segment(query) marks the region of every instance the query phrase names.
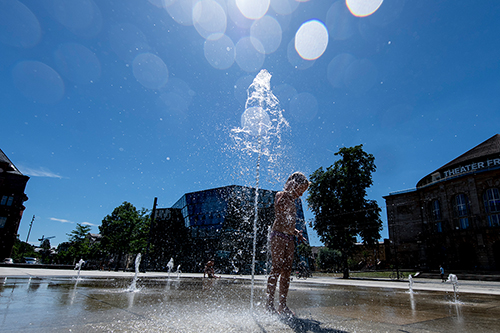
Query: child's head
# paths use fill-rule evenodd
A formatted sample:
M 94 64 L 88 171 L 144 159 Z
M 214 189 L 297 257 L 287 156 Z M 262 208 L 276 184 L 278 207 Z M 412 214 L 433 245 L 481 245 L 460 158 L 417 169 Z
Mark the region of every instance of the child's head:
M 289 177 L 285 184 L 284 189 L 286 191 L 296 192 L 300 197 L 305 191 L 306 191 L 309 186 L 309 182 L 307 178 L 303 173 L 299 172 L 296 172 L 289 176 Z

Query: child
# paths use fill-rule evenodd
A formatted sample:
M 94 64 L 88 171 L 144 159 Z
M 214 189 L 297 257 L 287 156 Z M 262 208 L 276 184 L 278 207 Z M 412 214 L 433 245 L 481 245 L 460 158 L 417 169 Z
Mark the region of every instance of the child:
M 279 304 L 277 313 L 288 316 L 294 316 L 294 313 L 287 307 L 286 302 L 295 247 L 294 236 L 297 236 L 299 242 L 303 240 L 302 231 L 295 229 L 296 219 L 296 211 L 295 200 L 301 196 L 306 191 L 309 186 L 309 182 L 304 174 L 299 172 L 295 172 L 288 178 L 283 191 L 277 193 L 275 199 L 275 220 L 273 224 L 269 235 L 272 266 L 267 285 L 267 289 L 268 299 L 267 308 L 271 313 L 275 313 L 274 302 L 274 296 L 278 277 L 280 277 L 279 284 Z
M 215 274 L 214 266 L 214 262 L 213 260 L 209 260 L 206 265 L 204 269 L 204 279 L 207 274 L 208 278 L 217 278 L 217 276 Z

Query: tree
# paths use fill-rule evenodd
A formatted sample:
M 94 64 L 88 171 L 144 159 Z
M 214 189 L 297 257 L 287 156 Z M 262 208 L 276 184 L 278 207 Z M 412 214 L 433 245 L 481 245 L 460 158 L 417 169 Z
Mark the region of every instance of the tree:
M 52 259 L 52 254 L 50 240 L 45 238 L 41 243 L 40 247 L 41 249 L 39 253 L 40 253 L 41 257 L 41 261 L 43 264 L 47 264 L 51 263 Z
M 57 249 L 56 262 L 59 264 L 71 264 L 76 260 L 73 258 L 76 258 L 75 252 L 71 242 L 63 242 L 58 245 Z
M 107 215 L 102 221 L 102 223 L 99 227 L 100 233 L 102 237 L 101 242 L 101 247 L 110 254 L 118 256 L 115 269 L 118 270 L 123 255 L 131 253 L 143 252 L 146 246 L 149 227 L 149 218 L 147 215 L 147 210 L 144 209 L 139 212 L 130 202 L 123 202 L 120 206 L 115 208 L 111 215 Z
M 65 264 L 75 264 L 79 259 L 83 259 L 88 260 L 91 255 L 92 250 L 89 239 L 87 238 L 87 234 L 90 232 L 91 228 L 90 226 L 86 226 L 77 222 L 76 228 L 69 233 L 65 234 L 68 236 L 68 242 L 64 242 L 60 244 L 57 249 L 57 259 L 60 263 Z
M 329 271 L 337 271 L 339 266 L 341 265 L 341 255 L 340 251 L 336 250 L 329 249 L 327 246 L 323 248 L 319 249 L 318 253 L 317 262 L 318 268 Z
M 299 243 L 297 247 L 297 254 L 305 259 L 309 259 L 312 255 L 312 250 L 311 246 L 305 243 Z
M 86 239 L 86 235 L 90 232 L 91 228 L 90 226 L 85 226 L 79 223 L 77 223 L 75 230 L 74 230 L 67 234 L 69 241 L 75 243 L 79 244 L 84 243 Z
M 380 209 L 376 201 L 366 199 L 366 189 L 372 185 L 372 174 L 376 169 L 373 155 L 367 153 L 362 149 L 362 145 L 341 148 L 335 155 L 342 157 L 325 171 L 321 167 L 310 176 L 311 184 L 309 188 L 308 204 L 315 215 L 313 226 L 322 241 L 328 248 L 341 251 L 344 278 L 349 278 L 348 263 L 348 258 L 355 246 L 356 237 L 360 237 L 365 244 L 374 244 L 380 237 L 380 231 L 382 227 L 382 222 L 380 218 Z
M 73 248 L 74 261 L 77 261 L 83 258 L 88 259 L 90 252 L 90 242 L 88 238 L 87 239 L 87 234 L 90 232 L 91 228 L 90 226 L 85 226 L 79 223 L 77 223 L 75 230 L 71 231 L 67 236 L 68 236 Z
M 14 261 L 20 263 L 24 262 L 24 257 L 36 257 L 37 255 L 34 249 L 33 245 L 30 244 L 19 240 L 19 235 L 17 235 L 17 237 L 14 243 L 12 253 L 11 255 Z

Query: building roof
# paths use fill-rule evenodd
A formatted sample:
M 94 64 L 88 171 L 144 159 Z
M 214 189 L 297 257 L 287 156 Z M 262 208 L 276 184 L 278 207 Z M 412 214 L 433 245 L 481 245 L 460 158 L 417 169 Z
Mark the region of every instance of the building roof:
M 461 166 L 479 161 L 491 156 L 500 154 L 500 134 L 497 134 L 471 149 L 431 173 L 420 180 L 417 184 L 417 188 L 428 184 L 438 180 L 449 177 L 449 176 L 445 171 Z M 469 171 L 470 167 L 466 170 Z
M 441 167 L 439 170 L 444 169 L 450 168 L 450 167 L 455 165 L 464 163 L 478 158 L 500 153 L 500 134 L 497 134 L 480 144 L 461 155 L 448 163 Z
M 15 166 L 5 154 L 0 148 L 0 169 L 4 170 L 0 172 L 7 172 L 13 174 L 23 175 Z

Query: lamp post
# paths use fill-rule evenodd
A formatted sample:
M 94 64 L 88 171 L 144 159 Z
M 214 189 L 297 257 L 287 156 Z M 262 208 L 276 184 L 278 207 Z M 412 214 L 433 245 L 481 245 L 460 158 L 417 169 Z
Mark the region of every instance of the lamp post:
M 26 243 L 28 243 L 29 238 L 32 227 L 35 217 L 35 215 L 33 215 L 29 228 L 28 235 L 27 233 Z
M 149 263 L 149 252 L 151 240 L 152 231 L 155 221 L 156 210 L 157 202 L 157 197 L 154 198 L 153 209 L 151 215 L 149 231 L 147 245 L 144 258 L 144 264 L 142 267 L 141 272 L 146 272 L 146 269 Z

